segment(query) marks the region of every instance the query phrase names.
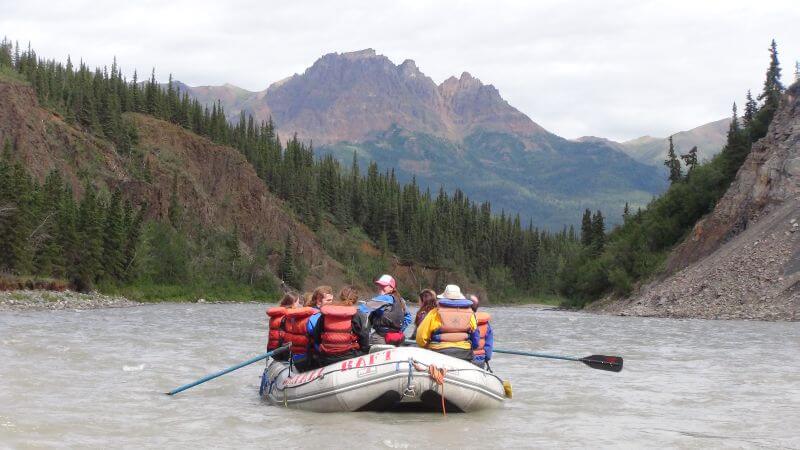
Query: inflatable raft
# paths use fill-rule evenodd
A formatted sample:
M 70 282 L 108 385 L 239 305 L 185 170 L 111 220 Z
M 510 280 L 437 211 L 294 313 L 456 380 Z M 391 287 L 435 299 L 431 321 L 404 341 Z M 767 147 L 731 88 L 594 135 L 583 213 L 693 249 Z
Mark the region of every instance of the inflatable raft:
M 403 409 L 409 407 L 424 410 L 441 411 L 443 402 L 447 412 L 469 412 L 501 406 L 506 398 L 503 381 L 495 375 L 468 362 L 428 350 L 412 347 L 373 346 L 372 353 L 317 369 L 301 373 L 291 372 L 287 363 L 269 359 L 262 378 L 260 393 L 263 399 L 274 405 L 317 412 L 380 411 Z M 443 378 L 441 369 L 445 369 Z

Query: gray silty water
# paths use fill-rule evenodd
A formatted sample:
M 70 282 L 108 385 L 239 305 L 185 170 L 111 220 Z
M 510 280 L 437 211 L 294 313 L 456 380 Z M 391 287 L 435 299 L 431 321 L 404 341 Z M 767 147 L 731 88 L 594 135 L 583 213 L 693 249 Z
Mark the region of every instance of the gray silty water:
M 261 362 L 170 398 L 162 392 L 265 351 L 264 305 L 159 304 L 133 308 L 79 311 L 7 313 L 0 315 L 0 447 L 159 448 L 260 447 L 277 448 L 368 448 L 561 447 L 800 448 L 800 323 L 647 319 L 599 316 L 522 307 L 486 309 L 493 314 L 498 347 L 583 356 L 595 353 L 625 356 L 625 369 L 618 374 L 590 369 L 578 363 L 497 354 L 492 365 L 497 373 L 513 382 L 514 396 L 502 409 L 473 414 L 393 413 L 318 414 L 267 406 L 257 396 Z

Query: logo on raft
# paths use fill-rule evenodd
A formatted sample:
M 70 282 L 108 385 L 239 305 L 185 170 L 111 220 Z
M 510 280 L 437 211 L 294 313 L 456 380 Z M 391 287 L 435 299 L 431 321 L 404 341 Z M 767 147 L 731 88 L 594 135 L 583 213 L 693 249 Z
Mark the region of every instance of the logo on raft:
M 341 363 L 340 370 L 345 371 L 352 369 L 360 369 L 369 367 L 377 363 L 392 362 L 392 350 L 386 350 L 386 351 L 375 353 L 344 361 Z M 298 374 L 286 379 L 284 383 L 285 387 L 295 386 L 316 380 L 323 376 L 325 367 L 318 369 Z M 360 377 L 374 372 L 369 370 L 363 373 L 357 373 Z

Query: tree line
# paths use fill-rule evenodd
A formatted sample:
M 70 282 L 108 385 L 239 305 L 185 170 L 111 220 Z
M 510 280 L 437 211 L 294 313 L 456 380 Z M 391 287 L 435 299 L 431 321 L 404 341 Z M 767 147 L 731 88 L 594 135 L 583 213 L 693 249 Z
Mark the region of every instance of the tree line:
M 11 159 L 12 145 L 10 140 L 5 140 L 0 162 L 0 272 L 43 275 L 71 280 L 78 289 L 86 289 L 101 281 L 130 281 L 132 277 L 131 265 L 139 241 L 143 217 L 141 208 L 134 208 L 129 201 L 122 201 L 121 193 L 117 190 L 109 196 L 102 196 L 87 182 L 83 198 L 77 203 L 71 188 L 57 171 L 50 173 L 41 185 L 33 180 L 21 164 Z

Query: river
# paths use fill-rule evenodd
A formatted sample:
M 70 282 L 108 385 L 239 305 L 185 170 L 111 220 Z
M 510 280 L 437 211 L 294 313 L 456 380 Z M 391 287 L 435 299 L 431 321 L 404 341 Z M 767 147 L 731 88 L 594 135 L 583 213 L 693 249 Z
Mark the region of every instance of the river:
M 594 370 L 579 363 L 497 354 L 492 362 L 495 372 L 513 382 L 514 397 L 500 409 L 473 414 L 403 413 L 372 413 L 324 414 L 295 411 L 269 406 L 259 399 L 257 391 L 263 363 L 258 363 L 169 398 L 162 392 L 265 351 L 265 306 L 254 304 L 156 304 L 141 307 L 76 311 L 0 313 L 0 447 L 141 448 L 208 448 L 212 447 L 323 448 L 488 448 L 553 447 L 612 448 L 672 447 L 685 448 L 800 448 L 800 323 L 684 320 L 604 316 L 521 307 L 486 309 L 492 313 L 498 348 L 517 349 L 581 356 L 595 353 L 624 356 L 626 365 L 621 374 Z

